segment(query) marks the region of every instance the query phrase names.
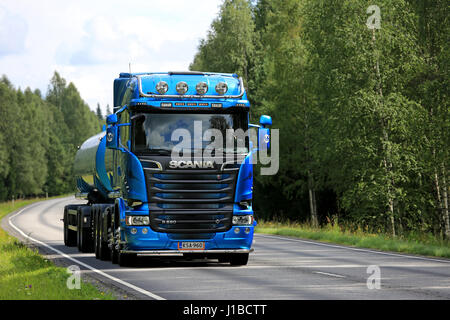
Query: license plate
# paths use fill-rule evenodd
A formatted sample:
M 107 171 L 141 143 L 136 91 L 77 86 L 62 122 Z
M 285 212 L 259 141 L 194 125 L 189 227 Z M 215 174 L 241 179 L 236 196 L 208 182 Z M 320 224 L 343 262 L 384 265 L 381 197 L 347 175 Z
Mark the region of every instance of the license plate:
M 205 246 L 205 243 L 203 242 L 179 242 L 178 245 L 178 249 L 181 250 L 204 250 Z

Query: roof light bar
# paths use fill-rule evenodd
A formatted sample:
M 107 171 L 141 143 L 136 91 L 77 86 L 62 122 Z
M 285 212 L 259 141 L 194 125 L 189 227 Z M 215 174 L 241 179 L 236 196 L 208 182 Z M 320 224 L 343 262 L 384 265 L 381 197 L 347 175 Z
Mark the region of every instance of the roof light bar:
M 239 78 L 239 83 L 240 93 L 237 95 L 225 95 L 221 96 L 215 95 L 182 95 L 184 96 L 176 95 L 164 95 L 164 98 L 182 98 L 199 99 L 197 98 L 206 99 L 241 99 L 245 92 L 244 85 L 242 78 Z M 138 75 L 134 76 L 137 78 L 138 82 L 139 89 L 139 93 L 141 97 L 156 98 L 161 98 L 161 95 L 157 94 L 148 94 L 143 92 L 142 89 L 142 76 Z

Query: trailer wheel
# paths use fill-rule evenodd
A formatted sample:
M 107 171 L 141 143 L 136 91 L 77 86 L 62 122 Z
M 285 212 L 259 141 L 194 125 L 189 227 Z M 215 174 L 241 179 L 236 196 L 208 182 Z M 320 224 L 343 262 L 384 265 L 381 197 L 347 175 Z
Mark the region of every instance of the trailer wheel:
M 93 243 L 92 234 L 90 226 L 84 227 L 84 219 L 91 219 L 91 206 L 80 206 L 78 209 L 78 216 L 77 214 L 78 222 L 78 243 L 77 243 L 79 251 L 84 253 L 93 252 Z
M 108 207 L 102 212 L 100 212 L 99 217 L 99 236 L 98 240 L 99 244 L 99 256 L 100 260 L 106 261 L 110 259 L 110 251 L 108 247 L 108 233 L 107 231 L 109 226 L 108 219 L 109 209 Z M 106 228 L 106 233 L 105 231 Z
M 229 260 L 231 265 L 247 265 L 248 261 L 249 255 L 248 253 L 235 253 L 230 255 L 230 260 Z
M 82 230 L 80 214 L 79 210 L 78 210 L 76 218 L 77 220 L 77 247 L 78 251 L 82 252 L 81 247 L 81 238 Z
M 65 246 L 72 247 L 77 245 L 77 232 L 68 228 L 69 223 L 68 218 L 68 213 L 67 211 L 69 206 L 65 206 L 64 211 L 63 217 L 64 225 L 64 242 Z M 74 205 L 69 205 L 72 206 Z
M 136 261 L 137 255 L 132 253 L 126 253 L 118 252 L 118 262 L 119 266 L 126 267 L 130 267 L 135 265 L 136 263 Z
M 93 226 L 94 230 L 94 249 L 96 258 L 99 259 L 99 215 L 99 210 L 97 205 L 94 205 L 93 210 L 93 214 L 94 222 Z

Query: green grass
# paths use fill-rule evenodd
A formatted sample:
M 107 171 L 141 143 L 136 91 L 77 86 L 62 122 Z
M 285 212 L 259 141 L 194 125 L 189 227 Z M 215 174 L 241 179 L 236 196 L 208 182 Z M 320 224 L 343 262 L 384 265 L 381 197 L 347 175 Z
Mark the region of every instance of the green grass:
M 16 239 L 8 235 L 5 231 L 0 228 L 0 300 L 80 300 L 105 299 L 110 300 L 115 298 L 110 294 L 99 291 L 95 286 L 82 280 L 80 289 L 75 289 L 71 290 L 66 287 L 67 280 L 70 275 L 65 268 L 56 266 L 50 261 L 46 259 L 35 250 L 30 249 Z M 36 199 L 32 200 L 19 200 L 14 202 L 14 207 L 11 202 L 0 203 L 0 220 L 9 213 L 21 207 L 43 199 Z
M 331 243 L 347 245 L 355 247 L 413 254 L 428 256 L 450 258 L 450 242 L 437 239 L 428 235 L 410 235 L 406 237 L 393 238 L 390 236 L 382 234 L 372 234 L 359 230 L 352 232 L 344 230 L 338 226 L 329 224 L 321 228 L 313 228 L 307 224 L 303 224 L 290 222 L 277 222 L 259 221 L 255 231 L 259 233 L 286 236 L 308 239 Z

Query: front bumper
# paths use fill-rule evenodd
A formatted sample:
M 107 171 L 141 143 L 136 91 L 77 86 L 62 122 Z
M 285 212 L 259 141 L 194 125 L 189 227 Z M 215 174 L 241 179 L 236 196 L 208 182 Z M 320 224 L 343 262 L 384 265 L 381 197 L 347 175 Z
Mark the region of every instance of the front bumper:
M 121 250 L 121 253 L 132 253 L 136 254 L 140 256 L 181 256 L 186 253 L 207 254 L 217 254 L 240 253 L 249 253 L 255 251 L 252 247 L 251 249 L 236 249 L 214 250 Z
M 233 226 L 229 231 L 213 234 L 208 238 L 197 237 L 183 238 L 174 238 L 174 234 L 154 232 L 150 227 L 133 227 L 127 226 L 121 228 L 121 252 L 138 253 L 142 252 L 148 254 L 153 252 L 157 254 L 166 252 L 177 253 L 190 253 L 191 251 L 197 253 L 216 253 L 237 252 L 250 252 L 253 240 L 254 226 Z M 195 250 L 187 249 L 180 250 L 179 244 L 182 242 L 204 242 L 204 248 Z M 248 229 L 249 233 L 244 233 L 245 229 Z M 136 233 L 130 232 L 133 228 Z

